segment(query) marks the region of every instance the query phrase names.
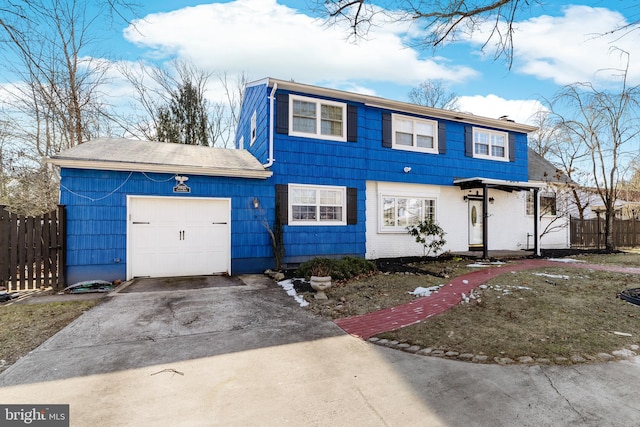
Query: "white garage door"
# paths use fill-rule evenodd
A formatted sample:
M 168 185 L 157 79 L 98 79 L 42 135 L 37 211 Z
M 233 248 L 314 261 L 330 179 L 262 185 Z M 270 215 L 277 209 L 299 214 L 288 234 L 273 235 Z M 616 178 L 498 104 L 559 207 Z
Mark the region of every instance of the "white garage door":
M 213 274 L 218 273 L 230 273 L 230 199 L 222 199 L 162 197 L 138 197 L 130 196 L 128 200 L 128 214 L 127 273 L 128 279 L 135 277 L 164 277 Z

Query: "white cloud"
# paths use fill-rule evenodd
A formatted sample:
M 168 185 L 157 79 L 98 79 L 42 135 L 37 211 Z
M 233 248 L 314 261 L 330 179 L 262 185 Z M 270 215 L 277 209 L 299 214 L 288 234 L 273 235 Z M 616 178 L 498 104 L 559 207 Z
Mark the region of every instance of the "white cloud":
M 466 112 L 485 117 L 494 118 L 498 118 L 506 115 L 510 119 L 518 123 L 523 123 L 534 124 L 533 120 L 533 115 L 540 110 L 545 108 L 539 101 L 533 100 L 507 100 L 492 94 L 485 96 L 463 96 L 459 97 L 460 111 Z
M 191 61 L 202 69 L 224 71 L 233 74 L 244 72 L 252 79 L 267 77 L 290 79 L 304 83 L 325 85 L 343 89 L 351 87 L 357 81 L 361 91 L 367 92 L 366 82 L 392 82 L 397 84 L 416 85 L 428 78 L 452 81 L 463 81 L 477 75 L 474 70 L 465 66 L 453 65 L 430 58 L 421 58 L 419 52 L 403 45 L 403 39 L 413 31 L 409 26 L 393 24 L 372 28 L 367 39 L 355 44 L 345 41 L 343 28 L 326 26 L 319 20 L 271 0 L 237 0 L 232 2 L 208 4 L 180 9 L 172 12 L 151 14 L 125 30 L 124 35 L 131 42 L 151 50 L 150 55 L 157 58 L 178 58 Z
M 630 54 L 629 80 L 640 84 L 640 52 L 637 32 L 607 34 L 613 30 L 628 23 L 623 15 L 610 9 L 573 5 L 564 8 L 562 16 L 542 15 L 517 23 L 513 39 L 514 47 L 514 70 L 519 73 L 550 80 L 559 85 L 565 85 L 577 82 L 591 82 L 595 84 L 606 85 L 619 80 L 620 70 L 625 67 L 625 56 L 620 56 L 620 48 Z M 472 43 L 479 46 L 486 41 L 488 26 L 483 33 L 474 34 Z

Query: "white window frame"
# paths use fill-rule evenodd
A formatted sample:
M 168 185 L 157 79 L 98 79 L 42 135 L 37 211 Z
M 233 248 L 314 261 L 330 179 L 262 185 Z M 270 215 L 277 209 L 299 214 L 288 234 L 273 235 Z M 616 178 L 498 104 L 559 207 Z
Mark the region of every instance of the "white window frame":
M 258 112 L 254 111 L 251 117 L 250 132 L 250 146 L 252 146 L 255 142 L 257 138 L 257 113 Z
M 438 145 L 438 122 L 433 120 L 423 119 L 415 117 L 397 114 L 392 114 L 392 147 L 393 149 L 435 154 L 439 154 Z M 433 147 L 429 148 L 417 146 L 417 130 L 416 132 L 417 125 L 427 125 L 432 127 L 432 133 Z M 397 133 L 399 125 L 399 121 L 407 121 L 412 123 L 412 146 L 399 144 L 397 141 Z
M 290 94 L 289 97 L 289 135 L 310 138 L 343 142 L 347 142 L 347 104 L 333 101 Z M 315 104 L 315 122 L 315 132 L 306 132 L 294 130 L 294 101 L 306 102 Z M 322 127 L 322 115 L 317 113 L 321 111 L 323 105 L 336 107 L 340 107 L 342 110 L 342 118 L 341 116 L 342 130 L 341 135 L 327 135 L 321 133 Z
M 538 194 L 540 202 L 539 209 L 540 212 L 543 217 L 554 217 L 558 216 L 558 198 L 556 193 L 551 191 L 545 192 L 539 192 Z M 533 216 L 534 212 L 533 197 L 533 191 L 528 191 L 525 200 L 525 208 L 527 216 Z M 555 213 L 548 210 L 544 210 L 542 199 L 544 198 L 549 199 L 554 199 Z
M 336 226 L 347 225 L 347 188 L 342 186 L 309 185 L 303 184 L 288 184 L 288 225 L 297 226 Z M 315 190 L 315 201 L 313 205 L 316 208 L 315 213 L 315 220 L 306 220 L 294 219 L 293 213 L 294 207 L 300 204 L 294 204 L 293 192 L 298 189 L 305 190 Z M 341 208 L 341 220 L 325 220 L 321 219 L 320 210 L 321 206 L 332 206 Z M 340 194 L 341 204 L 322 204 L 320 199 L 321 191 L 335 191 Z
M 437 221 L 437 213 L 438 197 L 419 195 L 409 195 L 389 193 L 381 193 L 379 196 L 379 233 L 407 233 L 407 226 L 411 224 L 401 225 L 396 225 L 398 224 L 397 220 L 399 216 L 398 210 L 400 204 L 396 201 L 401 200 L 415 199 L 420 200 L 424 203 L 424 201 L 428 201 L 433 203 L 432 221 Z M 394 204 L 394 209 L 395 225 L 391 226 L 389 225 L 385 225 L 385 199 L 389 199 L 391 198 L 395 199 Z M 421 209 L 424 209 L 424 204 L 423 205 Z M 424 216 L 421 221 L 425 219 Z
M 486 159 L 500 161 L 509 161 L 510 157 L 509 150 L 509 136 L 508 132 L 498 131 L 482 128 L 473 127 L 473 157 L 476 158 Z M 495 146 L 492 142 L 492 136 L 502 136 L 504 141 L 504 156 L 500 156 L 492 155 L 492 148 Z M 488 154 L 481 154 L 476 152 L 476 145 L 487 145 L 488 149 Z M 488 135 L 488 140 L 487 144 L 477 142 L 477 135 L 484 134 Z

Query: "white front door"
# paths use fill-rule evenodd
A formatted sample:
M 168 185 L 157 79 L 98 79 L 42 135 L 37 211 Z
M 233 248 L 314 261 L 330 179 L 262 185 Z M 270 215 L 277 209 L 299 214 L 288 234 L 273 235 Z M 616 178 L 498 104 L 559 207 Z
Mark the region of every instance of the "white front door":
M 163 277 L 230 273 L 230 200 L 224 199 L 161 197 L 133 197 L 128 198 L 128 212 L 127 277 Z
M 481 247 L 483 244 L 483 201 L 475 199 L 468 199 L 469 215 L 469 247 Z

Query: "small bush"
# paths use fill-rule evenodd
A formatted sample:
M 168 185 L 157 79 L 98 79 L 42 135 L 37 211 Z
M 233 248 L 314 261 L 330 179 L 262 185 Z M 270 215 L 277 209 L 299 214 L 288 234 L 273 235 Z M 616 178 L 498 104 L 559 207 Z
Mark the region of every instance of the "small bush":
M 375 271 L 376 267 L 374 263 L 365 259 L 353 256 L 348 256 L 341 259 L 333 259 L 318 257 L 312 259 L 301 264 L 296 271 L 296 276 L 308 278 L 312 276 L 330 276 L 335 280 L 346 280 Z

